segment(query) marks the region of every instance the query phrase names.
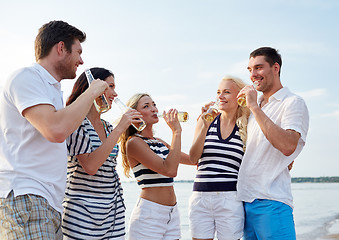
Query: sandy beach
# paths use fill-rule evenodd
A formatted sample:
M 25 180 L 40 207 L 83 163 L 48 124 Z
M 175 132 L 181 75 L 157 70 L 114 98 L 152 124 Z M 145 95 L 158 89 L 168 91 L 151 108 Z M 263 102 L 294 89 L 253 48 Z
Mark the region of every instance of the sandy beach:
M 323 237 L 319 239 L 316 240 L 330 240 L 328 239 L 335 240 L 333 239 L 339 240 L 339 221 L 338 219 L 329 227 L 328 231 L 329 233 L 328 235 Z

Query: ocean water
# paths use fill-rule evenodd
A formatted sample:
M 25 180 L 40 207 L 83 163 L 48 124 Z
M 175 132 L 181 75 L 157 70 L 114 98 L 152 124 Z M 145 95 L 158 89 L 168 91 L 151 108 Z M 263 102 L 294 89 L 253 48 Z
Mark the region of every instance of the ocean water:
M 319 240 L 326 236 L 333 225 L 339 221 L 339 183 L 292 183 L 292 192 L 294 199 L 294 218 L 296 227 L 297 237 L 298 240 Z M 191 182 L 175 182 L 175 190 L 177 197 L 178 205 L 181 217 L 181 224 L 182 240 L 191 240 L 188 221 L 188 201 L 192 191 L 193 183 Z M 135 182 L 122 182 L 124 192 L 124 196 L 126 208 L 126 222 L 127 236 L 128 234 L 128 224 L 131 212 L 141 191 Z

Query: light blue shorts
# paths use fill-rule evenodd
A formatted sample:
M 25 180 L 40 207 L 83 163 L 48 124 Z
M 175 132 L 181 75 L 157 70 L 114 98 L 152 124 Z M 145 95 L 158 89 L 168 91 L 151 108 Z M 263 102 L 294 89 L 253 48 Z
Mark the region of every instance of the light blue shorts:
M 295 227 L 293 217 L 293 209 L 289 206 L 281 202 L 271 200 L 261 199 L 257 199 L 250 203 L 244 202 L 245 214 L 245 221 L 244 236 L 244 240 L 263 240 L 261 239 L 270 240 L 295 240 L 296 238 Z

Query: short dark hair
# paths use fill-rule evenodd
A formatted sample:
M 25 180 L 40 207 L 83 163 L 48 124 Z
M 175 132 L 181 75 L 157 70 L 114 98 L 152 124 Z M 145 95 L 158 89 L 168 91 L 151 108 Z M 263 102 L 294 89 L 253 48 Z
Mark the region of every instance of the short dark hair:
M 252 57 L 254 58 L 258 56 L 264 56 L 266 61 L 270 64 L 271 68 L 275 63 L 278 63 L 280 67 L 279 74 L 280 77 L 280 72 L 282 65 L 282 60 L 281 56 L 276 49 L 269 47 L 262 47 L 255 50 L 250 54 L 250 58 Z
M 84 71 L 78 78 L 74 84 L 72 91 L 70 95 L 67 100 L 66 105 L 68 105 L 75 101 L 89 86 L 85 73 Z M 114 79 L 114 75 L 111 71 L 104 68 L 95 67 L 90 69 L 92 74 L 95 79 L 99 79 L 98 78 L 104 81 L 107 77 L 112 76 L 113 76 Z
M 82 43 L 86 40 L 86 34 L 78 29 L 74 27 L 63 21 L 51 21 L 43 25 L 39 30 L 35 40 L 35 55 L 36 61 L 45 57 L 49 54 L 53 46 L 61 41 L 65 42 L 65 47 L 68 52 L 71 52 L 73 43 L 76 38 Z

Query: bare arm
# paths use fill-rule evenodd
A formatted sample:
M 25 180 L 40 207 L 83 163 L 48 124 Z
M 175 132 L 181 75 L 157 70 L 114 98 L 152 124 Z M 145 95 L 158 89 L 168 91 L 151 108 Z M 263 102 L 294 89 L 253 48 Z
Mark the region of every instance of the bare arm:
M 86 116 L 93 103 L 94 99 L 101 94 L 102 94 L 107 87 L 107 83 L 103 81 L 99 80 L 95 80 L 85 92 L 81 95 L 71 104 L 63 109 L 57 110 L 51 105 L 45 104 L 41 104 L 28 108 L 23 111 L 23 116 L 45 137 L 48 141 L 55 142 L 63 142 L 70 134 L 76 130 Z
M 202 118 L 203 115 L 201 115 L 198 120 L 195 131 L 194 136 L 193 142 L 189 152 L 189 159 L 192 164 L 197 164 L 203 152 L 203 149 L 206 136 L 208 129 L 208 125 L 207 127 L 204 123 L 204 121 Z
M 140 120 L 136 120 L 137 118 L 141 118 L 142 116 L 140 113 L 133 109 L 130 109 L 124 114 L 118 124 L 109 135 L 106 139 L 101 146 L 94 151 L 90 153 L 81 154 L 76 156 L 79 161 L 81 165 L 88 174 L 92 175 L 96 174 L 98 170 L 107 159 L 112 150 L 116 144 L 121 134 L 129 127 L 131 123 L 136 123 Z
M 239 92 L 238 96 L 245 94 L 246 96 L 247 105 L 250 110 L 255 118 L 267 140 L 277 149 L 286 156 L 292 155 L 297 147 L 300 136 L 301 137 L 300 133 L 290 129 L 284 129 L 274 123 L 262 110 L 257 103 L 257 93 L 253 86 L 246 86 Z
M 250 109 L 253 114 L 263 133 L 269 142 L 277 149 L 286 156 L 292 155 L 297 147 L 300 136 L 301 137 L 300 133 L 290 129 L 286 130 L 277 125 L 270 119 L 267 116 L 261 109 L 259 106 L 250 108 Z
M 189 152 L 189 159 L 191 163 L 191 164 L 196 165 L 201 157 L 203 150 L 205 140 L 209 125 L 212 124 L 205 119 L 206 112 L 208 109 L 213 103 L 214 102 L 211 102 L 202 107 L 202 114 L 199 116 L 195 130 L 193 142 Z
M 169 148 L 169 153 L 165 160 L 164 160 L 152 151 L 146 143 L 142 139 L 135 137 L 130 139 L 127 143 L 127 155 L 132 167 L 134 165 L 133 162 L 140 162 L 146 167 L 156 172 L 169 177 L 176 177 L 177 173 L 178 166 L 181 158 L 181 134 L 182 130 L 179 122 L 177 118 L 177 110 L 173 111 L 172 108 L 167 115 L 167 117 L 164 113 L 164 118 L 166 122 L 172 130 L 172 140 L 171 144 Z

